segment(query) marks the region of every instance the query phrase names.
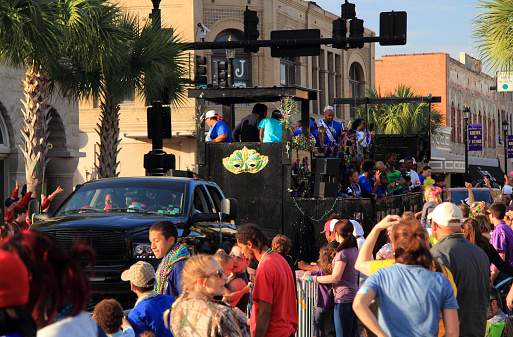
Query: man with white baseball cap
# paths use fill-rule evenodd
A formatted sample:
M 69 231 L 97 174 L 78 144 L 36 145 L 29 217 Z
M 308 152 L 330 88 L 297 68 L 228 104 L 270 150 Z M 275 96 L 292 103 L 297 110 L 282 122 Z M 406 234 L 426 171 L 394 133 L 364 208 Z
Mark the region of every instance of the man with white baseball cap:
M 216 143 L 220 142 L 227 143 L 232 143 L 232 136 L 228 124 L 221 118 L 219 116 L 217 112 L 213 110 L 211 110 L 206 113 L 205 117 L 205 121 L 209 129 L 208 133 L 205 139 L 206 143 Z
M 175 300 L 175 298 L 171 296 L 159 294 L 154 290 L 155 278 L 155 271 L 152 265 L 146 262 L 140 261 L 130 267 L 122 273 L 121 278 L 124 281 L 130 281 L 131 285 L 131 289 L 138 297 L 137 301 L 134 308 L 130 312 L 127 319 L 132 326 L 137 336 L 146 331 L 152 331 L 156 336 L 173 337 L 171 331 L 165 327 L 162 317 L 164 312 L 171 307 Z
M 445 202 L 440 204 L 428 215 L 427 219 L 431 222 L 432 234 L 438 241 L 431 251 L 434 258 L 452 272 L 457 289 L 459 328 L 460 336 L 484 336 L 486 328 L 486 316 L 489 300 L 490 271 L 489 267 L 490 263 L 485 252 L 463 237 L 461 226 L 462 216 L 461 210 L 453 203 Z

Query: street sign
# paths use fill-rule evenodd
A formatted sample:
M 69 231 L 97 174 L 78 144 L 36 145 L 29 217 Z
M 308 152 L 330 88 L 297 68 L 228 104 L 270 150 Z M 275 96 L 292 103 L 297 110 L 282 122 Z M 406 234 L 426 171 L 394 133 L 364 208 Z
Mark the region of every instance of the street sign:
M 513 135 L 507 135 L 507 158 L 513 158 Z
M 482 151 L 482 124 L 468 124 L 468 151 Z
M 513 91 L 513 72 L 509 71 L 511 72 L 498 72 L 497 77 L 497 91 L 500 92 L 504 92 Z

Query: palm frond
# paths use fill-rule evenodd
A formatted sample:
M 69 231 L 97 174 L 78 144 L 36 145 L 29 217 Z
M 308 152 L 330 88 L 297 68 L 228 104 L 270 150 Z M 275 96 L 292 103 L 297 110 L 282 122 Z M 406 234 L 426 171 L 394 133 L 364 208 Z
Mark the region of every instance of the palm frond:
M 480 58 L 484 60 L 493 71 L 510 71 L 513 67 L 513 55 L 511 51 L 513 50 L 513 2 L 509 0 L 479 0 L 480 5 L 476 6 L 483 11 L 478 13 L 473 20 L 474 28 L 472 32 L 473 41 L 477 44 L 477 51 Z

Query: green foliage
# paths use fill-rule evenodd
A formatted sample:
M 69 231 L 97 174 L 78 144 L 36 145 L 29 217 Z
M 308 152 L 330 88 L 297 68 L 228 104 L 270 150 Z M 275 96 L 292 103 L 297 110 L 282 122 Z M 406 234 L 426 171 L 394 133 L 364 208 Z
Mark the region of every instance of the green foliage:
M 429 110 L 428 103 L 400 103 L 396 104 L 377 104 L 368 106 L 368 123 L 374 123 L 376 127 L 376 133 L 387 134 L 424 134 L 428 132 Z M 380 92 L 369 88 L 367 91 L 367 97 L 415 97 L 413 90 L 405 85 L 399 85 L 395 90 L 395 92 L 382 96 Z M 442 114 L 431 107 L 431 129 L 432 133 L 436 133 L 442 119 Z M 365 105 L 355 108 L 355 114 L 356 118 L 366 119 Z
M 480 5 L 476 6 L 483 11 L 478 13 L 473 21 L 474 27 L 472 34 L 473 40 L 477 45 L 478 54 L 487 64 L 492 71 L 510 71 L 513 67 L 513 31 L 512 27 L 513 11 L 513 1 L 509 0 L 479 0 Z
M 101 47 L 97 57 L 91 62 L 84 62 L 79 55 L 72 54 L 65 62 L 61 62 L 54 71 L 57 79 L 62 85 L 62 89 L 66 94 L 78 98 L 89 98 L 93 96 L 98 96 L 102 102 L 110 102 L 115 105 L 127 94 L 135 92 L 144 97 L 147 102 L 155 100 L 162 100 L 164 94 L 168 99 L 164 104 L 180 105 L 185 99 L 182 80 L 186 72 L 186 65 L 181 38 L 170 29 L 160 29 L 148 22 L 141 27 L 139 18 L 125 13 L 116 18 L 110 25 L 106 24 L 105 28 L 118 34 L 110 34 L 106 33 L 101 35 L 110 38 L 97 44 Z M 105 11 L 105 16 L 111 15 L 110 11 Z M 119 40 L 113 41 L 113 35 Z M 110 20 L 99 20 L 106 23 Z M 111 49 L 115 45 L 115 52 Z

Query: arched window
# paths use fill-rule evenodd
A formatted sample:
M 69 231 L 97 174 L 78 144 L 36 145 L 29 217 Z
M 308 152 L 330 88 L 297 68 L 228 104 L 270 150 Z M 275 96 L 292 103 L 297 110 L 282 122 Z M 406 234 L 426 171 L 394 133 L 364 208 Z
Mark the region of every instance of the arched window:
M 250 87 L 252 78 L 251 73 L 250 54 L 244 52 L 244 48 L 235 48 L 235 57 L 233 61 L 234 83 L 236 87 Z M 216 61 L 227 62 L 227 49 L 214 49 L 212 57 L 212 78 L 214 85 L 217 83 L 217 65 Z M 243 32 L 233 29 L 228 29 L 218 34 L 214 40 L 215 42 L 232 41 L 240 41 L 243 37 Z
M 350 66 L 349 71 L 349 76 L 350 98 L 356 98 L 361 97 L 363 93 L 361 87 L 362 89 L 363 74 L 363 70 L 360 64 L 354 61 Z M 353 108 L 357 106 L 351 103 L 351 113 L 350 118 L 353 118 L 354 116 Z
M 9 138 L 6 124 L 4 119 L 1 113 L 0 114 L 0 147 L 8 147 L 10 146 L 9 142 Z
M 362 96 L 362 89 L 361 91 L 362 86 L 363 72 L 362 68 L 360 64 L 356 62 L 353 62 L 350 67 L 349 72 L 350 97 L 353 98 L 357 98 Z

